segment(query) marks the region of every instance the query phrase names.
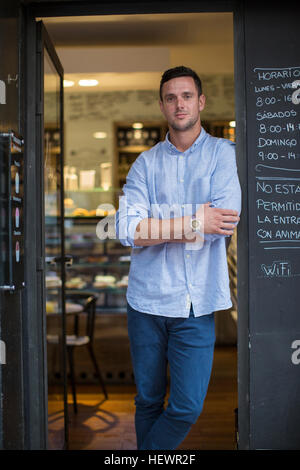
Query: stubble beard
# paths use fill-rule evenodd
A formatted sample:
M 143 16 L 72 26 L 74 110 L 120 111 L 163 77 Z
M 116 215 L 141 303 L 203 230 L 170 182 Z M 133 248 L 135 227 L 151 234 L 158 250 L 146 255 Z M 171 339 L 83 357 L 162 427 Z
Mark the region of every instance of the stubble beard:
M 198 117 L 194 118 L 191 117 L 188 122 L 183 125 L 185 126 L 180 126 L 182 125 L 175 123 L 177 122 L 172 122 L 170 123 L 170 127 L 174 130 L 179 132 L 183 132 L 192 129 L 197 124 L 199 117 L 197 116 Z

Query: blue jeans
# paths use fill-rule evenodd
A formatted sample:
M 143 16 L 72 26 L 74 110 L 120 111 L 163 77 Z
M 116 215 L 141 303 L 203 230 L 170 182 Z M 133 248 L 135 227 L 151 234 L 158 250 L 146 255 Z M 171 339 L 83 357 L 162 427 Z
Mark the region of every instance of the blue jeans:
M 187 435 L 192 424 L 196 422 L 202 410 L 204 400 L 206 395 L 212 367 L 215 340 L 214 313 L 200 317 L 195 318 L 192 309 L 189 318 L 171 318 L 139 312 L 127 304 L 128 328 L 132 361 L 137 391 L 135 399 L 136 410 L 135 421 L 138 449 L 157 450 L 172 450 L 177 448 Z M 170 393 L 167 407 L 163 408 L 167 386 L 167 366 L 168 362 L 170 374 Z

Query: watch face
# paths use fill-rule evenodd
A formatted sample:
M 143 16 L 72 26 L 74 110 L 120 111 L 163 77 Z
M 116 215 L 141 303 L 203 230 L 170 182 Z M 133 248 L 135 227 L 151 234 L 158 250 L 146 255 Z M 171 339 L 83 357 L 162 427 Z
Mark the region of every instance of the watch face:
M 192 228 L 195 230 L 200 228 L 200 224 L 199 220 L 195 219 L 193 220 L 192 221 Z

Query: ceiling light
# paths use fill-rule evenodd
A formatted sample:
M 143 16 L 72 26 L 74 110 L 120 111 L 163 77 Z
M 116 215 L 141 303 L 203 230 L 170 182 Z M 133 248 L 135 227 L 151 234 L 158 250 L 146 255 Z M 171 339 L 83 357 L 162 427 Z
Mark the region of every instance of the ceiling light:
M 83 80 L 79 80 L 79 82 L 78 82 L 80 86 L 84 86 L 88 87 L 91 86 L 95 86 L 99 84 L 98 80 L 92 79 L 81 79 Z
M 70 80 L 63 80 L 63 86 L 66 87 L 70 87 L 74 86 L 75 82 Z
M 236 127 L 236 121 L 230 121 L 229 124 L 230 127 Z
M 93 135 L 94 138 L 99 139 L 105 139 L 107 137 L 107 133 L 105 132 L 95 132 Z
M 132 127 L 135 129 L 142 129 L 143 127 L 143 123 L 137 122 L 135 123 L 133 123 Z

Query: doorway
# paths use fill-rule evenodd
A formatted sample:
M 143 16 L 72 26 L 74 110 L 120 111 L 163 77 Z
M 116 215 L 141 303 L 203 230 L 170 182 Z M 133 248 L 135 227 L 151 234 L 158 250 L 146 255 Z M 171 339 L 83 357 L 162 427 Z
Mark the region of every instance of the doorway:
M 66 374 L 65 290 L 65 255 L 63 173 L 63 150 L 64 144 L 63 133 L 63 69 L 51 40 L 41 20 L 37 25 L 37 75 L 38 95 L 40 103 L 36 116 L 39 144 L 37 151 L 40 169 L 38 174 L 37 181 L 42 191 L 41 199 L 42 205 L 38 208 L 41 225 L 39 232 L 41 254 L 44 260 L 44 268 L 41 273 L 41 299 L 43 306 L 43 319 L 45 386 L 49 398 L 49 385 L 48 372 L 53 359 L 57 366 L 55 386 L 52 391 L 52 400 L 46 406 L 48 417 L 48 448 L 53 449 L 64 449 L 68 439 L 68 420 Z
M 76 241 L 80 251 L 82 248 L 82 242 L 87 244 L 93 241 L 82 235 L 84 230 L 86 234 L 86 227 L 87 217 L 101 217 L 101 214 L 91 214 L 91 212 L 97 210 L 94 203 L 90 203 L 95 194 L 98 198 L 101 197 L 104 204 L 114 204 L 116 192 L 113 190 L 109 192 L 113 199 L 107 197 L 109 193 L 105 188 L 105 183 L 110 188 L 114 188 L 118 191 L 121 179 L 128 170 L 130 165 L 140 150 L 131 148 L 132 152 L 124 151 L 124 147 L 136 147 L 133 145 L 124 145 L 123 149 L 119 142 L 125 139 L 127 132 L 131 132 L 133 139 L 135 135 L 142 136 L 142 131 L 138 127 L 134 128 L 133 126 L 142 122 L 144 129 L 149 135 L 156 130 L 160 139 L 164 131 L 164 123 L 162 123 L 158 108 L 154 110 L 154 103 L 156 100 L 157 81 L 162 71 L 167 67 L 171 57 L 167 57 L 166 51 L 163 50 L 165 46 L 156 45 L 156 57 L 160 57 L 161 62 L 159 70 L 155 70 L 152 77 L 154 81 L 146 86 L 145 84 L 140 91 L 134 84 L 127 85 L 129 88 L 121 90 L 111 89 L 112 85 L 111 81 L 113 77 L 110 77 L 110 82 L 107 90 L 102 92 L 110 94 L 110 97 L 105 96 L 107 109 L 109 109 L 109 104 L 114 102 L 113 94 L 118 92 L 120 98 L 126 103 L 126 93 L 127 95 L 127 105 L 129 95 L 135 100 L 132 108 L 136 108 L 136 102 L 140 103 L 145 107 L 150 108 L 151 117 L 143 115 L 141 111 L 137 114 L 130 114 L 125 111 L 121 119 L 119 116 L 111 118 L 114 124 L 113 138 L 109 146 L 104 145 L 104 141 L 111 132 L 111 127 L 107 129 L 108 121 L 105 127 L 98 127 L 99 119 L 96 127 L 93 131 L 93 135 L 89 138 L 93 145 L 85 143 L 82 139 L 83 133 L 87 134 L 87 129 L 91 127 L 90 121 L 86 121 L 87 114 L 84 114 L 89 105 L 92 110 L 92 116 L 96 119 L 99 112 L 99 107 L 103 106 L 103 101 L 98 101 L 98 108 L 92 92 L 88 93 L 88 98 L 80 98 L 75 94 L 84 96 L 82 92 L 69 91 L 65 88 L 65 119 L 69 119 L 66 116 L 71 116 L 71 124 L 67 123 L 66 128 L 65 167 L 65 183 L 66 189 L 65 198 L 65 213 L 68 214 L 65 227 L 66 229 L 66 242 L 71 244 L 67 248 L 71 247 L 75 249 Z M 202 73 L 202 67 L 199 73 L 204 77 L 203 81 L 204 89 L 210 100 L 210 105 L 207 106 L 208 114 L 203 116 L 204 124 L 209 132 L 221 137 L 221 136 L 235 140 L 235 134 L 234 91 L 233 68 L 233 57 L 232 18 L 231 14 L 227 13 L 231 27 L 231 71 L 228 62 L 226 71 L 221 72 L 211 68 L 210 73 Z M 236 308 L 229 312 L 220 312 L 219 319 L 219 325 L 217 321 L 217 336 L 219 330 L 219 342 L 226 351 L 227 359 L 221 359 L 221 361 L 232 360 L 231 364 L 236 368 L 236 330 L 237 310 Z M 108 331 L 111 327 L 111 319 L 107 316 L 113 314 L 107 310 L 110 309 L 115 310 L 119 308 L 118 312 L 120 317 L 118 326 L 123 333 L 124 323 L 122 296 L 122 292 L 119 299 L 115 297 L 116 302 L 112 304 L 112 299 L 102 294 L 98 307 L 99 314 L 98 323 L 101 327 L 103 331 L 103 324 L 108 325 Z M 236 301 L 236 240 L 232 240 L 229 253 L 233 300 Z M 110 364 L 110 369 L 106 370 L 106 380 L 115 386 L 117 375 L 121 381 L 120 372 L 128 381 L 130 378 L 130 370 L 126 369 L 125 364 L 121 369 L 113 370 L 114 364 Z M 166 26 L 167 22 L 166 20 L 170 21 L 170 15 L 165 15 L 145 15 L 146 24 L 148 19 L 155 31 L 155 26 L 161 21 L 165 21 L 163 30 L 166 42 L 167 35 L 172 29 L 169 24 L 169 31 Z M 114 247 L 108 247 L 108 251 L 99 253 L 92 253 L 93 260 L 84 260 L 84 254 L 79 262 L 83 270 L 84 261 L 97 264 L 107 262 L 112 251 L 114 251 Z M 81 277 L 75 274 L 75 271 L 67 271 L 67 278 L 66 282 L 72 287 L 77 287 L 90 281 L 86 273 Z M 101 270 L 98 279 L 93 272 L 93 285 L 97 288 L 95 285 L 99 280 L 98 289 L 112 286 L 102 285 L 113 280 L 108 278 L 117 277 L 111 272 Z M 78 379 L 84 384 L 91 380 L 92 382 L 96 379 L 89 374 L 83 364 L 83 368 L 79 370 L 79 375 Z M 51 24 L 57 27 L 59 21 L 66 21 L 63 17 L 57 22 L 42 18 L 53 41 L 55 38 L 55 33 L 51 29 Z M 183 50 L 177 44 L 172 53 L 172 59 L 177 65 Z M 95 160 L 95 165 L 98 164 L 96 160 L 100 159 L 100 173 L 97 174 L 97 168 L 92 166 L 87 168 L 85 161 L 93 161 L 93 155 L 96 155 Z M 124 23 L 129 25 L 133 18 L 132 16 L 123 16 L 115 25 Z M 191 37 L 186 45 L 190 52 L 188 59 L 192 67 L 198 69 L 192 63 L 192 54 Z M 112 29 L 112 17 L 106 17 L 102 24 L 106 24 L 106 30 Z M 233 437 L 232 442 L 234 447 L 234 405 L 230 411 L 232 418 L 231 424 Z M 214 44 L 211 50 L 206 55 L 212 59 L 218 48 L 218 44 Z M 117 282 L 121 281 L 121 287 L 125 288 L 126 278 L 126 274 L 123 274 L 117 278 Z M 103 352 L 103 333 L 99 340 L 99 357 Z M 121 256 L 128 257 L 129 253 L 123 253 L 114 252 L 113 256 Z M 211 18 L 212 24 L 216 25 L 217 17 L 220 14 L 211 14 L 215 18 Z M 85 23 L 78 17 L 73 20 L 77 22 L 77 33 L 78 31 L 78 25 Z M 179 16 L 184 16 L 177 14 L 174 20 L 175 24 L 180 26 Z M 65 73 L 65 79 L 76 82 L 68 73 Z M 118 353 L 114 349 L 109 356 L 114 358 Z M 103 311 L 103 302 L 106 309 L 106 318 L 104 315 L 100 316 Z M 94 148 L 101 149 L 102 153 L 94 154 Z M 149 77 L 151 71 L 137 73 L 143 74 Z M 217 107 L 223 99 L 223 110 Z M 195 14 L 193 14 L 194 27 L 197 26 Z M 80 122 L 80 115 L 86 122 L 86 129 L 82 121 Z M 185 14 L 185 19 L 181 19 L 183 25 L 189 14 Z M 94 74 L 89 73 L 88 80 L 95 79 L 90 75 Z M 186 33 L 188 37 L 191 32 L 190 27 Z M 210 14 L 199 13 L 199 21 L 201 16 Z M 210 66 L 213 67 L 215 61 L 211 60 Z M 72 22 L 72 18 L 69 18 L 67 24 Z M 204 35 L 203 28 L 198 28 Z M 134 46 L 132 44 L 127 47 L 132 49 Z M 94 231 L 95 225 L 89 227 Z M 220 46 L 218 57 L 221 57 Z M 105 191 L 94 191 L 98 188 Z M 141 23 L 136 17 L 137 22 L 136 25 Z M 222 59 L 224 59 L 224 43 Z M 226 380 L 226 372 L 222 378 Z M 108 158 L 109 155 L 113 155 L 113 158 Z M 87 205 L 83 207 L 85 202 L 88 201 Z M 56 46 L 58 53 L 60 47 Z M 78 155 L 79 148 L 82 152 Z M 110 337 L 107 342 L 112 342 Z M 221 365 L 218 372 L 222 371 Z M 236 382 L 236 376 L 232 379 Z M 99 256 L 104 258 L 100 261 Z M 101 175 L 103 175 L 103 179 L 101 182 Z M 135 30 L 131 25 L 130 29 Z M 99 72 L 104 75 L 106 72 Z M 233 392 L 236 394 L 236 387 Z M 113 19 L 118 19 L 115 15 Z M 153 39 L 153 34 L 149 37 Z M 185 62 L 188 66 L 187 58 Z M 77 75 L 75 71 L 72 75 Z M 98 133 L 98 137 L 93 136 Z M 113 317 L 115 322 L 117 317 Z M 82 192 L 81 189 L 81 180 L 82 182 Z M 223 63 L 225 68 L 225 59 Z M 76 133 L 76 124 L 78 125 Z M 136 130 L 140 132 L 135 134 Z M 124 168 L 127 164 L 127 170 Z M 121 81 L 123 86 L 124 80 Z M 105 64 L 105 60 L 101 63 Z M 101 119 L 105 121 L 105 117 Z M 102 339 L 102 347 L 100 344 Z M 131 74 L 134 72 L 127 72 Z M 124 121 L 124 114 L 126 118 Z M 227 330 L 226 334 L 223 333 Z

